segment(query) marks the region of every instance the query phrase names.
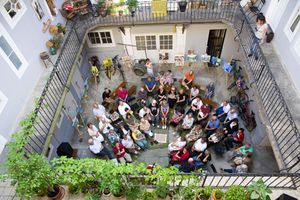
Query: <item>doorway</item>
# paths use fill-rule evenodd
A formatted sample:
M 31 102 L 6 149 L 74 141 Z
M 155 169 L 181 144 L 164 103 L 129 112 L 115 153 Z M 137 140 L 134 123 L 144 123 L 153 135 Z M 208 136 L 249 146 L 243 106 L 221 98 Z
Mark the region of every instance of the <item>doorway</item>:
M 220 58 L 222 53 L 223 45 L 226 33 L 226 29 L 218 29 L 214 30 L 210 30 L 209 32 L 209 35 L 207 44 L 207 48 L 206 53 L 209 55 L 214 56 Z

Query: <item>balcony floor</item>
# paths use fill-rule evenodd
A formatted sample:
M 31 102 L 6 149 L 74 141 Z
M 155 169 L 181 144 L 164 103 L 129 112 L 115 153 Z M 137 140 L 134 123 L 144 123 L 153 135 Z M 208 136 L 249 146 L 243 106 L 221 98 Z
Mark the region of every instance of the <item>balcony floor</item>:
M 251 106 L 256 114 L 257 127 L 254 131 L 250 133 L 245 129 L 245 142 L 253 144 L 254 150 L 254 158 L 252 166 L 250 168 L 250 172 L 260 173 L 275 172 L 278 170 L 277 164 L 265 132 L 265 127 L 260 122 L 255 99 L 255 92 L 251 88 L 247 92 L 250 98 L 254 100 Z M 196 73 L 195 83 L 203 87 L 211 81 L 215 82 L 216 89 L 215 90 L 215 95 L 213 99 L 216 103 L 221 103 L 223 99 L 229 99 L 232 93 L 227 90 L 225 72 L 220 68 L 212 68 L 208 71 L 202 64 L 198 63 L 193 68 Z M 98 124 L 92 113 L 92 106 L 94 102 L 102 101 L 102 93 L 104 88 L 107 87 L 113 90 L 121 83 L 121 76 L 119 76 L 117 72 L 109 81 L 103 72 L 100 77 L 100 84 L 96 86 L 93 81 L 90 87 L 88 98 L 82 101 L 82 105 L 84 109 L 83 117 L 86 122 L 91 122 L 96 125 Z M 160 144 L 149 147 L 150 149 L 141 153 L 138 158 L 134 158 L 135 162 L 142 162 L 149 164 L 158 163 L 163 166 L 168 166 L 168 155 L 167 144 Z M 81 130 L 84 135 L 84 139 L 83 142 L 79 142 L 77 133 L 74 133 L 74 137 L 72 141 L 72 146 L 74 149 L 78 149 L 78 156 L 81 158 L 90 157 L 94 157 L 90 152 L 88 148 L 87 141 L 89 137 L 84 126 Z M 225 153 L 222 157 L 215 155 L 213 150 L 211 150 L 212 155 L 212 159 L 211 163 L 215 166 L 218 172 L 220 172 L 219 168 L 231 168 L 229 163 L 227 161 L 230 152 Z M 182 70 L 172 65 L 164 66 L 158 66 L 158 63 L 154 68 L 155 73 L 162 70 L 164 71 L 171 69 L 175 78 L 180 79 L 182 75 L 190 68 L 186 67 Z M 134 84 L 137 86 L 137 92 L 142 84 L 141 77 L 135 75 L 131 69 L 125 69 L 125 77 L 129 87 Z M 154 132 L 157 133 L 167 134 L 167 143 L 172 142 L 173 138 L 172 129 L 165 130 L 154 128 Z M 178 87 L 180 82 L 176 81 L 174 85 Z M 239 120 L 241 128 L 243 126 L 242 120 Z M 207 170 L 211 171 L 210 166 Z M 230 76 L 228 81 L 230 84 Z

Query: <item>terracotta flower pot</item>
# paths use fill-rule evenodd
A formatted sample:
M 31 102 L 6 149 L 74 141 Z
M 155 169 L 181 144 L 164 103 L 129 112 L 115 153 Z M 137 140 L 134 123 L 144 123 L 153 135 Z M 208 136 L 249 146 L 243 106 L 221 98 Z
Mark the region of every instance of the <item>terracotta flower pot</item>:
M 49 199 L 54 200 L 62 200 L 65 194 L 65 190 L 62 186 L 58 185 L 56 186 L 54 186 L 54 192 L 49 193 L 48 195 Z
M 213 193 L 212 191 L 212 196 L 213 200 L 222 200 L 222 196 L 221 198 L 217 198 L 214 191 Z

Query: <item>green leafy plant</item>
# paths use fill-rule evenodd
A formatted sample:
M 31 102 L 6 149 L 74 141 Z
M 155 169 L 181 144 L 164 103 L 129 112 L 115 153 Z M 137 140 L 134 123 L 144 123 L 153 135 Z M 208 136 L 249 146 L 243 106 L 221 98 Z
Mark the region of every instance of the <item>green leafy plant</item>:
M 141 184 L 139 180 L 134 180 L 129 182 L 126 188 L 125 193 L 127 200 L 135 200 L 139 198 L 143 193 L 143 189 Z
M 249 199 L 247 197 L 247 192 L 245 188 L 241 186 L 234 185 L 232 186 L 226 191 L 225 196 L 225 200 L 245 200 Z
M 137 5 L 138 1 L 136 0 L 128 0 L 127 2 L 129 9 L 132 9 L 137 7 Z
M 212 193 L 213 189 L 211 186 L 207 186 L 207 187 L 199 189 L 197 192 L 197 199 L 205 200 L 209 199 Z
M 224 192 L 222 190 L 218 189 L 217 189 L 213 191 L 215 195 L 215 197 L 216 199 L 220 199 L 224 196 Z
M 125 0 L 119 0 L 119 6 L 124 6 L 125 4 Z
M 99 194 L 95 194 L 89 193 L 85 196 L 85 200 L 99 200 L 100 198 Z
M 162 198 L 166 198 L 167 196 L 170 192 L 170 187 L 168 183 L 164 181 L 159 181 L 161 182 L 158 182 L 155 188 L 156 188 L 156 191 L 157 197 Z
M 98 8 L 105 8 L 106 6 L 106 1 L 104 0 L 98 0 L 97 5 Z
M 175 200 L 181 200 L 194 199 L 196 195 L 195 196 L 195 191 L 190 186 L 187 186 L 178 188 L 177 189 L 173 198 Z
M 262 179 L 257 180 L 259 181 L 253 181 L 247 188 L 247 189 L 250 194 L 250 198 L 254 200 L 270 200 L 270 198 L 269 194 L 273 193 L 272 192 L 265 184 Z
M 143 198 L 141 199 L 146 200 L 156 200 L 156 192 L 154 191 L 149 192 L 151 191 L 146 191 L 145 189 L 143 196 Z

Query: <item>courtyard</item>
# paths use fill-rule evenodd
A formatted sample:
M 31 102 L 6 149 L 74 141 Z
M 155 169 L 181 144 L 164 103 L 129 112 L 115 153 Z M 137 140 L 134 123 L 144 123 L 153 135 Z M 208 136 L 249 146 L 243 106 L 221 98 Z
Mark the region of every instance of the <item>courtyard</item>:
M 230 100 L 230 96 L 235 95 L 235 89 L 227 90 L 227 86 L 234 80 L 232 76 L 226 77 L 224 70 L 220 67 L 208 67 L 202 62 L 198 62 L 191 66 L 177 67 L 173 64 L 166 64 L 154 63 L 154 74 L 156 75 L 161 71 L 171 70 L 175 79 L 174 86 L 179 90 L 181 86 L 178 80 L 182 79 L 185 73 L 189 70 L 193 70 L 195 74 L 195 79 L 193 83 L 198 85 L 201 89 L 205 89 L 206 85 L 212 81 L 215 85 L 215 92 L 212 101 L 221 104 L 223 100 Z M 244 144 L 249 143 L 254 147 L 254 158 L 249 168 L 249 172 L 262 173 L 271 173 L 278 172 L 278 167 L 268 140 L 264 126 L 260 123 L 259 114 L 256 97 L 257 93 L 254 89 L 250 87 L 250 83 L 247 79 L 247 74 L 246 69 L 243 69 L 243 76 L 245 76 L 248 87 L 247 93 L 251 100 L 251 108 L 256 114 L 257 127 L 253 131 L 249 132 L 245 127 L 241 119 L 239 118 L 240 127 L 245 129 L 245 137 Z M 174 135 L 174 128 L 170 127 L 164 129 L 152 127 L 153 132 L 157 135 L 158 144 L 150 145 L 150 148 L 142 152 L 137 156 L 132 156 L 134 163 L 142 162 L 148 165 L 158 164 L 164 167 L 169 166 L 169 159 L 168 144 L 172 142 L 179 136 L 178 132 Z M 113 92 L 123 80 L 118 72 L 109 80 L 104 72 L 100 71 L 100 82 L 95 85 L 95 81 L 91 81 L 87 97 L 82 98 L 81 105 L 84 110 L 82 115 L 84 120 L 84 125 L 91 121 L 97 128 L 98 122 L 92 112 L 94 102 L 102 103 L 102 95 L 104 88 L 108 88 Z M 95 157 L 90 151 L 88 147 L 89 134 L 85 125 L 79 129 L 83 135 L 83 140 L 80 142 L 77 131 L 74 134 L 71 145 L 74 149 L 78 149 L 78 158 Z M 211 165 L 215 166 L 217 172 L 221 174 L 220 168 L 232 168 L 228 159 L 233 151 L 227 151 L 222 155 L 217 155 L 213 149 L 214 145 L 210 145 L 208 149 L 211 152 L 212 160 L 203 168 L 207 171 L 213 173 L 213 169 Z M 144 84 L 141 79 L 147 77 L 147 74 L 142 77 L 135 75 L 130 66 L 123 66 L 127 89 L 134 85 L 136 87 L 136 91 L 132 96 L 136 97 L 137 93 Z M 185 106 L 186 112 L 189 106 Z

